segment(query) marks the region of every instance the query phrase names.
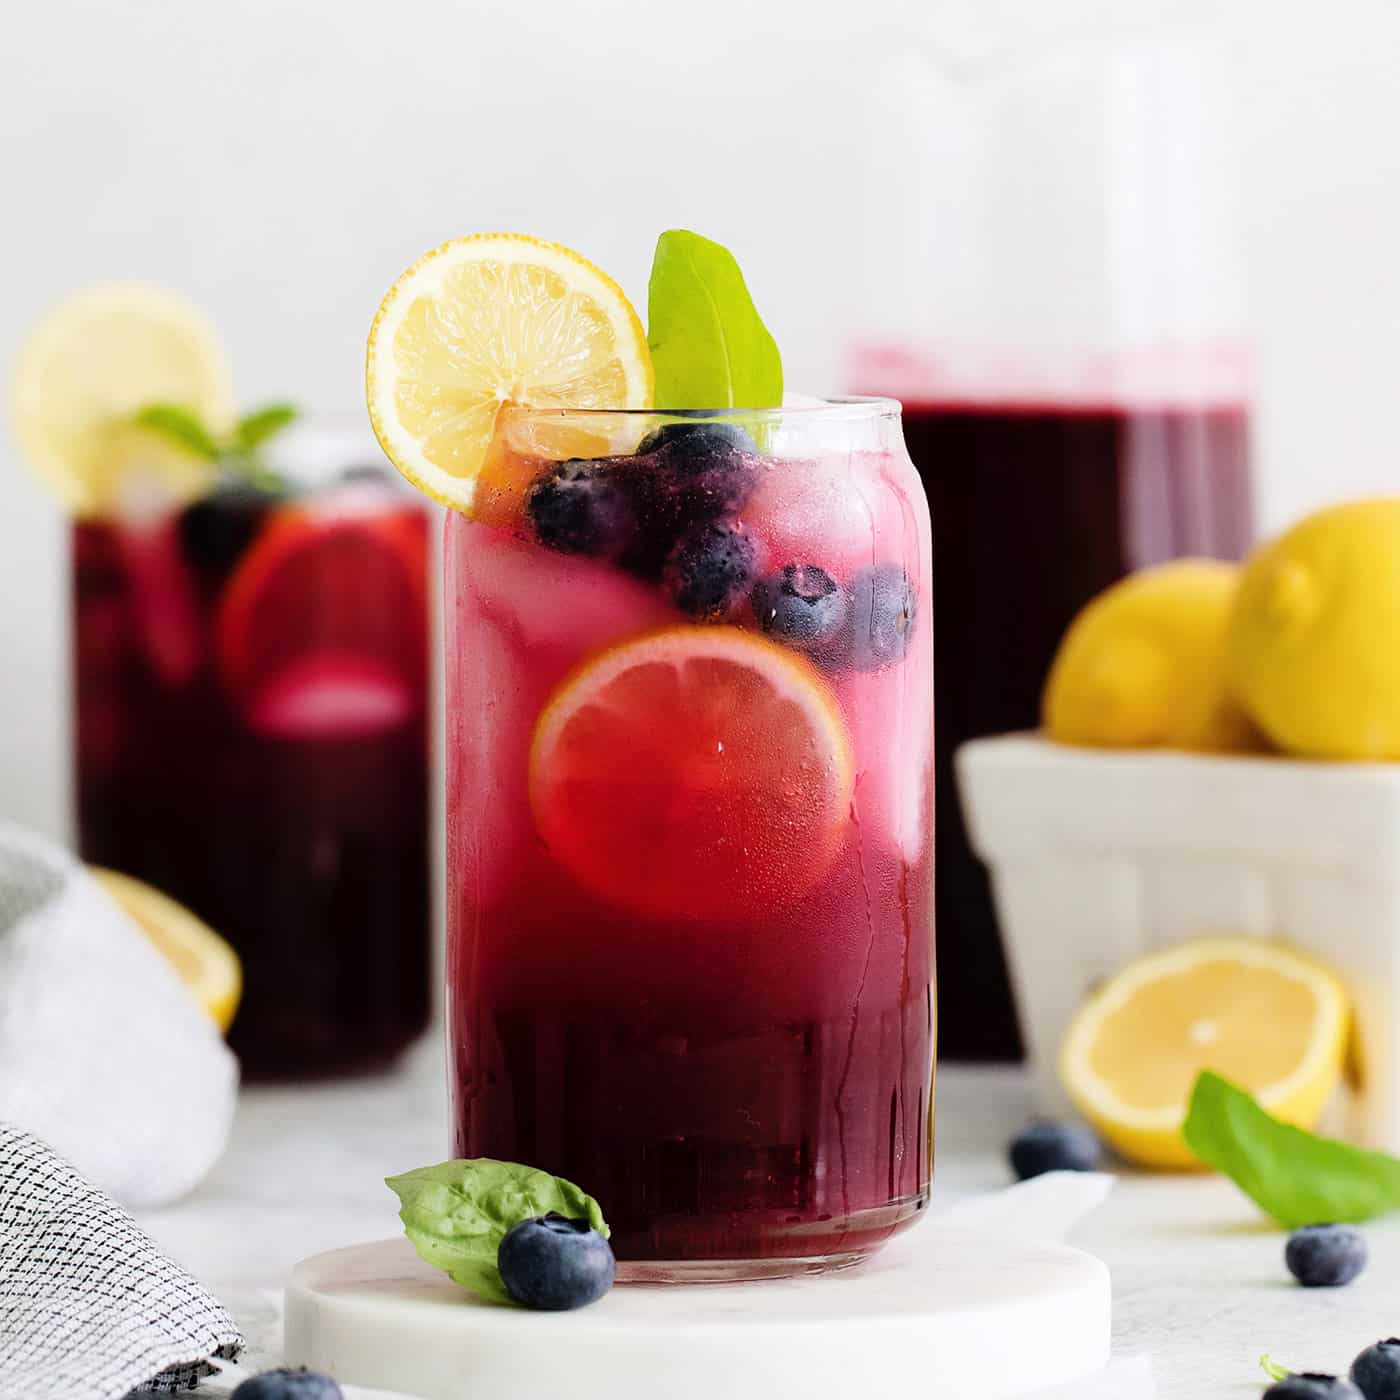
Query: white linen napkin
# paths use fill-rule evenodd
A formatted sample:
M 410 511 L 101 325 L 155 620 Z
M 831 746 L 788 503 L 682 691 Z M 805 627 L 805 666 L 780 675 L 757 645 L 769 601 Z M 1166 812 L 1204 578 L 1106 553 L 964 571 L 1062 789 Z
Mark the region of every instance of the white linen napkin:
M 162 1205 L 188 1192 L 210 1169 L 227 1141 L 236 1099 L 238 1065 L 215 1027 L 165 959 L 79 862 L 63 848 L 28 831 L 0 822 L 0 1119 L 41 1137 L 94 1184 L 130 1207 Z

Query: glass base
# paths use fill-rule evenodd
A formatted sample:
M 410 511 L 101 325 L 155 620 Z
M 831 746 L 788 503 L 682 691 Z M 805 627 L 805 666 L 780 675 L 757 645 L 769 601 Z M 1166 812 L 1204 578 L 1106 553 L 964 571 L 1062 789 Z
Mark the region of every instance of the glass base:
M 823 1274 L 851 1268 L 870 1256 L 868 1250 L 812 1257 L 779 1257 L 762 1259 L 669 1261 L 651 1260 L 618 1261 L 615 1280 L 620 1284 L 634 1285 L 697 1284 L 720 1284 L 770 1280 Z

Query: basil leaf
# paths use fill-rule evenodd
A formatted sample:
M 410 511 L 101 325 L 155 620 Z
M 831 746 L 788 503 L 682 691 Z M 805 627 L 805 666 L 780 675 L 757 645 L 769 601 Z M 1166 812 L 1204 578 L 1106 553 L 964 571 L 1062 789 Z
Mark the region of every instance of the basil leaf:
M 1273 1118 L 1248 1093 L 1211 1071 L 1202 1071 L 1195 1084 L 1184 1129 L 1185 1142 L 1200 1159 L 1231 1178 L 1266 1213 L 1285 1228 L 1294 1229 L 1313 1223 L 1362 1222 L 1400 1207 L 1400 1159 L 1315 1135 Z
M 1273 1361 L 1267 1353 L 1260 1357 L 1259 1365 L 1272 1382 L 1286 1379 L 1295 1373 Z
M 649 284 L 648 339 L 655 375 L 654 403 L 661 409 L 773 408 L 781 404 L 783 389 L 782 366 L 777 346 L 756 310 L 736 260 L 724 247 L 687 230 L 668 230 L 658 240 Z
M 290 403 L 274 403 L 253 411 L 243 417 L 235 424 L 231 437 L 231 449 L 237 453 L 252 454 L 264 443 L 291 424 L 298 416 L 298 409 Z
M 610 1233 L 597 1202 L 567 1181 L 530 1167 L 483 1158 L 452 1160 L 386 1179 L 386 1184 L 399 1195 L 404 1231 L 422 1260 L 489 1301 L 513 1303 L 501 1280 L 497 1266 L 497 1250 L 506 1233 L 520 1221 L 556 1212 L 571 1219 L 585 1218 L 606 1239 Z
M 132 421 L 139 426 L 160 434 L 185 450 L 212 462 L 220 458 L 221 450 L 217 441 L 197 414 L 181 405 L 170 403 L 153 403 L 145 406 L 136 413 Z

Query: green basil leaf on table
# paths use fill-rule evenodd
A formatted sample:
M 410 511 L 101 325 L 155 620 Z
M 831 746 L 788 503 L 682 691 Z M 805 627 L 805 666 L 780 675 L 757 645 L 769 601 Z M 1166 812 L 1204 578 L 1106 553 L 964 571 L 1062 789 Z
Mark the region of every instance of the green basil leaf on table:
M 1289 1230 L 1316 1223 L 1359 1223 L 1400 1208 L 1400 1159 L 1317 1135 L 1279 1121 L 1262 1108 L 1250 1094 L 1212 1071 L 1203 1071 L 1196 1080 L 1184 1129 L 1185 1142 L 1200 1159 L 1233 1180 L 1267 1215 Z

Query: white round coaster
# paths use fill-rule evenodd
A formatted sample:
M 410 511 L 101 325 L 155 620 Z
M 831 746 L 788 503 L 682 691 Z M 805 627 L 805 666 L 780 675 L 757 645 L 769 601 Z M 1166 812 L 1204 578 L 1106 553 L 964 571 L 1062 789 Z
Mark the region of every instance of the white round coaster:
M 823 1276 L 728 1285 L 618 1287 L 596 1305 L 575 1312 L 544 1314 L 482 1303 L 419 1260 L 403 1237 L 311 1256 L 295 1268 L 287 1288 L 285 1353 L 289 1363 L 326 1372 L 347 1383 L 441 1400 L 668 1400 L 781 1400 L 785 1397 L 878 1395 L 902 1386 L 926 1400 L 1003 1400 L 1092 1374 L 1107 1364 L 1110 1342 L 1110 1283 L 1103 1263 L 1080 1251 L 926 1223 L 856 1268 Z

